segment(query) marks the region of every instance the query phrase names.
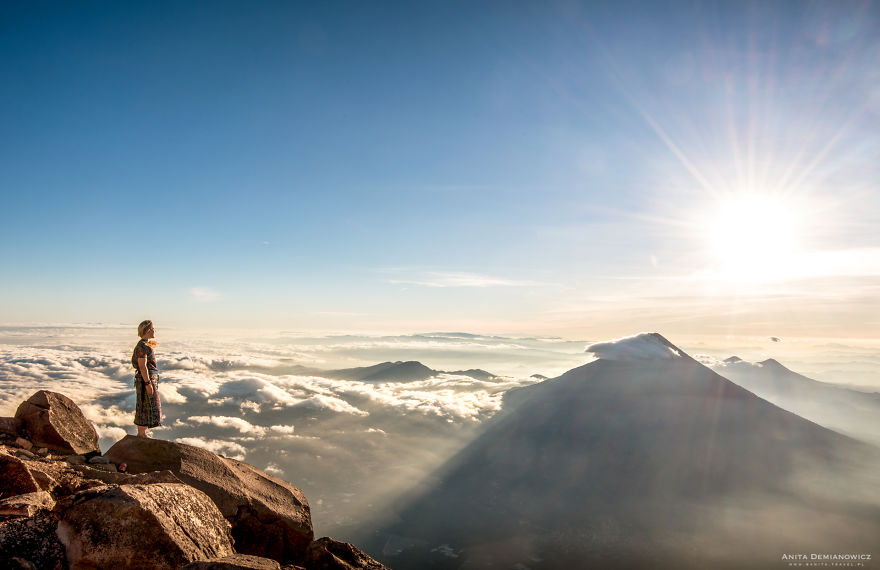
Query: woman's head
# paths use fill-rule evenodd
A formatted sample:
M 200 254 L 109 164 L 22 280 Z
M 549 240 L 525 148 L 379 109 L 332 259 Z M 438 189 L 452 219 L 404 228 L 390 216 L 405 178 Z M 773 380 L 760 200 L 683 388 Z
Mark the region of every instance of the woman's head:
M 147 337 L 152 337 L 152 332 L 154 332 L 154 328 L 153 324 L 151 320 L 143 320 L 138 326 L 138 336 L 142 338 Z

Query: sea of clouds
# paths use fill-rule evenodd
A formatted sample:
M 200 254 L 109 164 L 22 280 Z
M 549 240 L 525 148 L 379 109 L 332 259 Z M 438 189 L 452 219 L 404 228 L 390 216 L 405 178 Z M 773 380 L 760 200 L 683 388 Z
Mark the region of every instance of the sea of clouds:
M 463 333 L 433 333 L 392 336 L 344 335 L 313 336 L 280 332 L 234 336 L 171 329 L 159 332 L 157 355 L 161 374 L 160 391 L 163 400 L 164 426 L 153 430 L 154 437 L 196 445 L 229 457 L 244 460 L 301 487 L 311 502 L 316 532 L 344 538 L 378 509 L 429 482 L 435 470 L 477 435 L 487 420 L 500 411 L 505 391 L 557 376 L 598 356 L 619 357 L 648 349 L 673 357 L 672 350 L 648 336 L 601 343 L 550 338 L 489 336 Z M 132 424 L 135 397 L 130 355 L 137 338 L 127 326 L 80 326 L 0 327 L 0 416 L 13 415 L 18 405 L 40 388 L 64 393 L 77 402 L 98 431 L 103 451 L 136 428 Z M 345 380 L 322 375 L 323 371 L 414 359 L 439 372 L 428 378 L 399 382 Z M 808 353 L 843 369 L 855 362 L 868 376 L 880 368 L 875 352 L 848 346 L 833 348 L 845 358 L 813 350 Z M 477 368 L 496 376 L 482 379 L 457 372 Z M 713 359 L 705 349 L 701 358 Z
M 317 533 L 342 535 L 384 502 L 414 487 L 474 436 L 486 420 L 499 411 L 505 391 L 539 381 L 533 374 L 556 375 L 589 359 L 583 352 L 584 343 L 554 339 L 494 337 L 456 333 L 393 336 L 336 335 L 316 338 L 287 333 L 236 338 L 169 330 L 158 338 L 157 354 L 165 425 L 152 431 L 155 437 L 187 443 L 254 464 L 303 488 L 312 503 Z M 63 393 L 77 402 L 98 431 L 103 451 L 136 428 L 132 424 L 135 397 L 130 356 L 137 338 L 126 326 L 56 326 L 52 327 L 0 327 L 0 415 L 12 416 L 19 404 L 41 388 Z M 439 372 L 428 378 L 399 382 L 370 382 L 321 376 L 320 370 L 356 367 L 397 360 L 418 360 Z M 482 379 L 440 370 L 466 370 L 479 364 L 497 377 Z

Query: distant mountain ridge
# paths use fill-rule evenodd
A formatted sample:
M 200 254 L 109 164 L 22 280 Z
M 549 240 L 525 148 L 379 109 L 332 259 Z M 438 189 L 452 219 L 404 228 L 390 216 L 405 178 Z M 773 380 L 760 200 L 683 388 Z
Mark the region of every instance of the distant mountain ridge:
M 323 375 L 333 378 L 362 381 L 399 381 L 422 380 L 435 376 L 436 372 L 419 362 L 415 361 L 399 361 L 395 362 L 385 362 L 370 366 L 344 369 L 323 371 Z
M 864 392 L 812 379 L 791 370 L 772 358 L 756 363 L 748 362 L 734 356 L 712 367 L 712 369 L 774 404 L 824 426 L 880 446 L 880 393 Z
M 399 361 L 393 362 L 389 361 L 370 366 L 335 370 L 329 370 L 319 371 L 322 375 L 332 378 L 370 382 L 399 382 L 424 380 L 442 374 L 448 374 L 466 376 L 479 380 L 490 381 L 498 377 L 482 369 L 474 369 L 450 372 L 432 369 L 418 361 Z

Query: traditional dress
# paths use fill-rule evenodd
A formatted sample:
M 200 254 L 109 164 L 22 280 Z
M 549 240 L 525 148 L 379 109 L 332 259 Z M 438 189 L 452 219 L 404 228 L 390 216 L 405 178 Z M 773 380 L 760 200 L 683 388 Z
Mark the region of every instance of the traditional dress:
M 160 397 L 158 390 L 159 374 L 153 349 L 146 340 L 141 339 L 134 349 L 132 357 L 132 364 L 136 371 L 134 383 L 136 390 L 136 406 L 134 424 L 140 426 L 145 426 L 150 428 L 160 426 L 162 418 Z M 147 385 L 137 364 L 138 358 L 146 358 L 146 366 L 150 377 L 148 381 L 153 385 L 153 394 L 148 394 L 146 389 Z

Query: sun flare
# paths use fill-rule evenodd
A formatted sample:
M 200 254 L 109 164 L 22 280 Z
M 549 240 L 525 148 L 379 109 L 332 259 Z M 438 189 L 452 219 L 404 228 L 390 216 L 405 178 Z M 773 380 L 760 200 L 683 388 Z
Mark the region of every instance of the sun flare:
M 745 194 L 724 201 L 719 204 L 715 212 L 709 216 L 706 230 L 713 260 L 714 273 L 723 280 L 736 283 L 750 283 L 782 279 L 786 277 L 789 267 L 799 248 L 800 219 L 797 208 L 793 202 L 787 202 L 776 196 L 761 194 Z

